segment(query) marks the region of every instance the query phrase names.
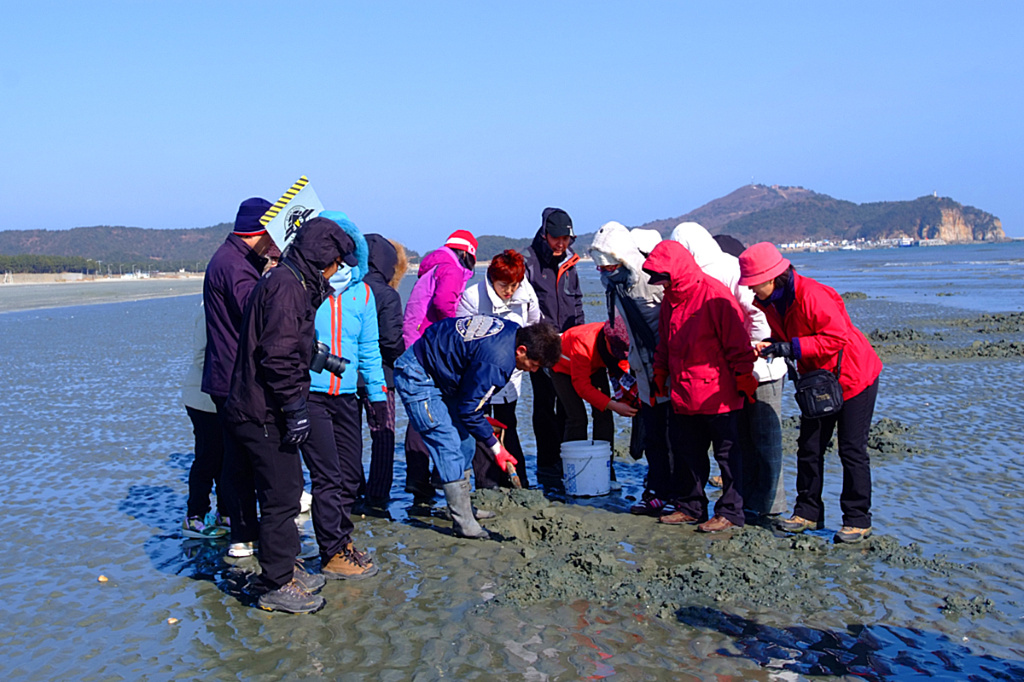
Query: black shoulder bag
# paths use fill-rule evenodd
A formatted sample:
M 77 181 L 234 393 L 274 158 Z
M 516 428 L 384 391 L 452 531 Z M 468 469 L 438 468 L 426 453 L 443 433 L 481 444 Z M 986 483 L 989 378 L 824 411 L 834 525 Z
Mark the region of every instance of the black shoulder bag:
M 796 363 L 791 359 L 787 357 L 788 373 L 795 389 L 795 398 L 804 419 L 817 419 L 836 414 L 841 408 L 843 404 L 843 394 L 839 379 L 841 371 L 842 351 L 840 349 L 836 368 L 834 372 L 822 369 L 809 372 L 802 375 L 797 374 Z

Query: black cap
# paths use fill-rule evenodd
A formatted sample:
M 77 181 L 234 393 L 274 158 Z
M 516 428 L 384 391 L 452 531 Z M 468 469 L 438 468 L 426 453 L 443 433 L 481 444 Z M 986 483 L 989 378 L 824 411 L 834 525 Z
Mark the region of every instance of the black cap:
M 731 235 L 725 234 L 721 234 L 713 237 L 723 252 L 738 258 L 745 249 L 744 244 Z
M 567 236 L 575 238 L 572 221 L 568 213 L 561 209 L 557 208 L 546 208 L 542 214 L 543 226 L 545 233 L 553 237 L 563 237 Z

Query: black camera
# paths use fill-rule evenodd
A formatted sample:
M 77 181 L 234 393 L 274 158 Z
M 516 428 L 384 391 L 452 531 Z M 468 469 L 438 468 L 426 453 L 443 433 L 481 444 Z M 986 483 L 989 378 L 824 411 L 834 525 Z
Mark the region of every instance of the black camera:
M 310 366 L 311 372 L 321 372 L 325 369 L 340 378 L 344 372 L 349 360 L 330 353 L 330 348 L 324 343 L 319 341 L 315 341 Z

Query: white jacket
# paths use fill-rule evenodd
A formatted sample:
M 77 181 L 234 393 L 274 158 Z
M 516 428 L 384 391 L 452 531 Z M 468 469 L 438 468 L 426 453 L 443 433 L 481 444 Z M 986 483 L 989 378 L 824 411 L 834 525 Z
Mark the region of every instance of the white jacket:
M 630 271 L 630 281 L 626 292 L 637 304 L 643 317 L 657 338 L 660 307 L 665 287 L 649 285 L 649 276 L 641 269 L 646 258 L 628 229 L 614 220 L 603 225 L 596 234 L 591 246 L 591 251 L 596 250 L 617 261 Z M 649 403 L 650 395 L 649 375 L 653 373 L 653 354 L 645 358 L 634 338 L 634 333 L 621 306 L 621 302 L 616 301 L 617 313 L 625 322 L 630 341 L 630 349 L 628 360 L 636 375 L 640 399 L 645 403 Z M 646 247 L 654 248 L 649 230 L 643 230 Z
M 682 244 L 693 256 L 701 270 L 726 285 L 733 293 L 745 314 L 745 323 L 752 345 L 771 336 L 771 331 L 764 313 L 754 305 L 754 293 L 749 287 L 739 285 L 740 273 L 739 263 L 737 258 L 722 251 L 718 244 L 706 229 L 696 222 L 679 223 L 669 238 Z M 780 378 L 786 374 L 785 361 L 781 358 L 776 358 L 770 361 L 760 358 L 754 364 L 754 374 L 760 382 L 772 381 Z
M 460 317 L 479 314 L 490 315 L 509 320 L 521 326 L 528 326 L 540 322 L 541 316 L 538 297 L 528 280 L 524 279 L 517 290 L 507 302 L 501 299 L 494 290 L 489 278 L 485 273 L 482 281 L 466 287 L 458 306 L 456 315 Z M 515 369 L 508 384 L 490 398 L 489 403 L 502 404 L 517 401 L 520 394 L 523 370 Z

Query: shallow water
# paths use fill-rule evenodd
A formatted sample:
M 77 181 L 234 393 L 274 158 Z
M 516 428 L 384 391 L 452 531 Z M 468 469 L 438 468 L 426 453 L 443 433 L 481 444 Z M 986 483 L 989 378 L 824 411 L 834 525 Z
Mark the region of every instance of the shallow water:
M 1021 679 L 1024 675 L 1022 543 L 1017 505 L 1024 494 L 1023 409 L 1024 364 L 1018 360 L 889 363 L 883 375 L 876 414 L 909 424 L 912 453 L 873 458 L 875 535 L 864 547 L 836 548 L 828 542 L 838 523 L 839 466 L 830 455 L 826 491 L 828 529 L 795 541 L 755 528 L 711 538 L 622 513 L 640 490 L 644 464 L 616 460 L 620 490 L 594 500 L 510 500 L 490 526 L 507 539 L 499 543 L 462 542 L 447 535 L 448 521 L 416 512 L 403 488 L 400 450 L 390 520 L 368 517 L 357 522 L 357 542 L 372 551 L 383 571 L 369 582 L 326 586 L 327 608 L 314 616 L 292 617 L 258 611 L 222 557 L 224 543 L 183 540 L 179 535 L 192 447 L 190 425 L 178 398 L 198 295 L 0 314 L 0 387 L 7 397 L 0 428 L 6 472 L 0 483 L 6 513 L 0 586 L 4 591 L 0 667 L 6 679 L 241 678 L 491 679 L 501 674 L 524 679 L 826 679 L 848 675 L 877 679 Z M 910 309 L 922 320 L 939 320 L 957 312 L 922 303 L 868 300 L 848 304 L 858 324 L 888 328 L 911 326 Z M 590 295 L 588 315 L 602 311 L 600 296 Z M 528 381 L 520 422 L 529 423 Z M 786 474 L 789 491 L 794 473 L 790 455 Z M 531 434 L 523 427 L 524 447 L 532 450 Z

